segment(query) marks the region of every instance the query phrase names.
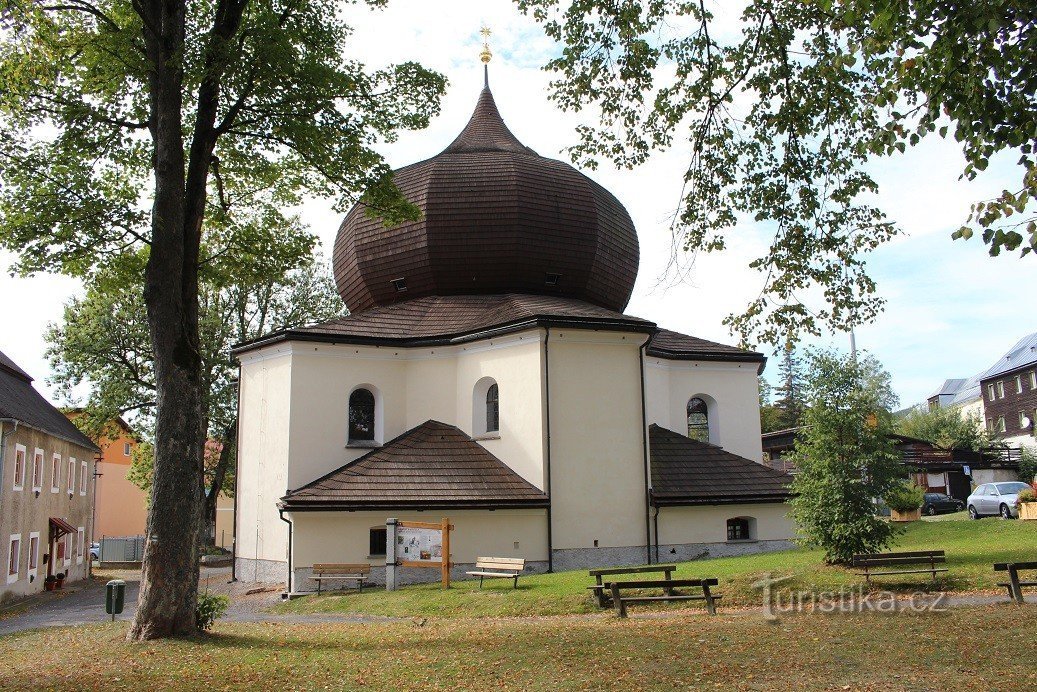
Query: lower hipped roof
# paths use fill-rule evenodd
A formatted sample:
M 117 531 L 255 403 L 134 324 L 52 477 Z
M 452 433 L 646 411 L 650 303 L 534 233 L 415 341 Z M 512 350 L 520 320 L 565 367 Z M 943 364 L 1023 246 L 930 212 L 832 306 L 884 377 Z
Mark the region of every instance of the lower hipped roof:
M 697 441 L 653 423 L 649 429 L 651 459 L 652 501 L 656 506 L 699 504 L 772 502 L 785 501 L 790 495 L 791 476 L 743 457 L 728 452 L 717 446 Z
M 283 508 L 293 511 L 354 510 L 388 508 L 489 508 L 546 507 L 549 502 L 546 495 L 457 428 L 434 420 L 429 420 L 376 449 L 324 476 L 286 495 L 281 501 Z
M 652 335 L 646 351 L 648 355 L 667 359 L 741 361 L 765 363 L 765 357 L 761 354 L 658 328 L 653 322 L 607 309 L 582 300 L 546 295 L 518 294 L 482 295 L 429 296 L 387 306 L 376 307 L 319 324 L 279 331 L 234 347 L 233 354 L 241 354 L 275 343 L 289 341 L 416 346 L 456 344 L 535 327 L 558 327 L 639 332 Z

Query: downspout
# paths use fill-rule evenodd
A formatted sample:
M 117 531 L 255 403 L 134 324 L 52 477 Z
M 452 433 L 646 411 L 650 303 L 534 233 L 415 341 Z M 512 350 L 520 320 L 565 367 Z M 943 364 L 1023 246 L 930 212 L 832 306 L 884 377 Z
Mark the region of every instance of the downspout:
M 241 372 L 241 364 L 239 359 L 237 383 L 235 388 L 237 413 L 236 422 L 238 427 L 235 444 L 235 466 L 234 489 L 233 506 L 234 520 L 232 528 L 232 562 L 231 583 L 236 582 L 237 534 L 238 518 L 238 483 L 240 476 L 240 444 L 242 439 L 241 432 L 241 398 L 240 394 Z
M 551 472 L 551 439 L 550 416 L 550 386 L 549 353 L 548 345 L 550 337 L 550 327 L 547 326 L 544 343 L 545 387 L 545 416 L 546 420 L 545 427 L 546 439 L 545 470 L 545 491 L 548 497 L 547 514 L 548 573 L 553 572 L 553 544 L 552 521 Z
M 279 507 L 279 518 L 283 521 L 288 524 L 288 551 L 287 555 L 288 573 L 286 587 L 287 593 L 289 597 L 292 592 L 293 577 L 292 564 L 293 549 L 292 544 L 294 527 L 292 521 L 284 517 L 284 509 Z
M 639 357 L 642 417 L 642 440 L 645 488 L 646 548 L 647 564 L 652 564 L 652 553 L 651 549 L 652 541 L 651 500 L 651 483 L 647 429 L 646 397 L 645 388 L 645 351 L 651 338 L 646 338 L 639 348 Z
M 660 507 L 656 506 L 654 509 L 654 528 L 655 538 L 654 549 L 656 563 L 660 563 L 659 552 L 659 532 L 658 527 Z

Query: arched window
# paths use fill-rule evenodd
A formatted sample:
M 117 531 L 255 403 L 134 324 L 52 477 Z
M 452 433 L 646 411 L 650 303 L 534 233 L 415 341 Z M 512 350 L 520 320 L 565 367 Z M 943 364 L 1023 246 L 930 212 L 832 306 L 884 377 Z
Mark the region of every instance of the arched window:
M 486 433 L 499 432 L 499 390 L 498 386 L 495 382 L 487 389 L 485 410 L 486 416 Z
M 707 404 L 702 398 L 694 397 L 688 401 L 687 408 L 687 416 L 688 434 L 689 438 L 703 442 L 709 442 L 709 422 Z
M 348 438 L 349 442 L 373 442 L 375 438 L 375 398 L 373 393 L 365 388 L 358 388 L 352 392 L 349 398 L 349 423 Z

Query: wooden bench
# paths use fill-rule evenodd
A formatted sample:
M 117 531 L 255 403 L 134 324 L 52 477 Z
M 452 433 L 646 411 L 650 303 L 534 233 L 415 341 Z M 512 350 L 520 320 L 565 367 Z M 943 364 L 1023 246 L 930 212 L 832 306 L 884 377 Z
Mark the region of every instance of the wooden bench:
M 1021 604 L 1025 602 L 1022 592 L 1022 588 L 1027 587 L 1037 587 L 1037 580 L 1031 581 L 1021 581 L 1019 575 L 1019 571 L 1024 571 L 1037 570 L 1037 562 L 1023 562 L 1019 563 L 995 563 L 993 567 L 995 571 L 1007 571 L 1009 575 L 1009 581 L 1005 583 L 998 583 L 998 586 L 1003 586 L 1007 588 L 1009 596 L 1017 602 Z
M 611 582 L 607 584 L 612 596 L 613 603 L 618 617 L 623 618 L 627 617 L 627 604 L 634 603 L 669 601 L 704 600 L 710 615 L 716 615 L 716 604 L 722 597 L 711 592 L 710 587 L 718 585 L 718 579 L 706 579 L 650 580 L 619 582 Z M 621 596 L 622 589 L 636 589 L 660 588 L 664 590 L 664 595 L 660 596 Z M 672 589 L 680 587 L 685 588 L 701 588 L 701 595 L 691 594 L 679 594 Z
M 595 594 L 598 605 L 603 608 L 608 605 L 609 593 L 608 585 L 603 584 L 602 576 L 655 573 L 663 573 L 666 580 L 670 580 L 677 565 L 669 564 L 667 565 L 655 565 L 638 567 L 610 568 L 595 569 L 589 570 L 589 575 L 595 578 L 596 584 L 586 587 Z
M 520 558 L 478 557 L 475 566 L 476 570 L 466 572 L 467 575 L 479 577 L 479 588 L 482 589 L 484 578 L 511 578 L 513 582 L 513 588 L 517 588 L 517 579 L 524 569 L 525 560 Z
M 945 551 L 940 550 L 924 551 L 872 554 L 858 554 L 853 556 L 853 567 L 863 568 L 863 572 L 856 573 L 866 577 L 866 582 L 870 583 L 870 577 L 875 576 L 931 573 L 934 582 L 938 572 L 947 572 L 947 568 L 937 568 L 936 564 L 946 563 Z M 911 567 L 927 564 L 928 568 L 908 569 L 891 569 L 899 567 Z M 882 571 L 871 571 L 875 568 L 888 568 Z
M 328 580 L 348 580 L 357 582 L 358 588 L 361 593 L 365 581 L 370 578 L 371 565 L 364 563 L 357 564 L 341 563 L 322 563 L 312 565 L 312 578 L 317 581 L 318 586 L 317 593 L 321 593 L 322 582 Z

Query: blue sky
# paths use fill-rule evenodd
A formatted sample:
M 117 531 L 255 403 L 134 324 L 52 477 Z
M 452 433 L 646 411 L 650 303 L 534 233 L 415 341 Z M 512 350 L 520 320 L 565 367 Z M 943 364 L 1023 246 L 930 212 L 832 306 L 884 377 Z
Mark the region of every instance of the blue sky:
M 857 329 L 857 346 L 870 350 L 884 363 L 904 404 L 916 403 L 948 377 L 966 377 L 989 366 L 1022 335 L 1037 329 L 1029 303 L 1036 287 L 1034 258 L 1018 259 L 1015 254 L 990 259 L 980 241 L 951 241 L 949 235 L 967 216 L 970 202 L 987 197 L 1016 182 L 1018 175 L 1009 157 L 995 160 L 981 179 L 970 184 L 958 181 L 962 158 L 954 143 L 931 138 L 903 156 L 876 162 L 871 168 L 881 187 L 877 202 L 907 233 L 874 254 L 869 266 L 888 307 L 876 323 Z M 396 143 L 381 148 L 391 164 L 397 167 L 436 154 L 452 140 L 468 119 L 482 84 L 478 29 L 485 22 L 493 29 L 490 78 L 496 101 L 506 121 L 519 139 L 543 155 L 564 159 L 563 148 L 576 142 L 574 127 L 591 116 L 559 113 L 547 97 L 548 76 L 538 68 L 557 50 L 531 21 L 521 16 L 509 0 L 489 0 L 430 3 L 419 0 L 393 0 L 386 11 L 351 8 L 348 13 L 356 29 L 349 53 L 373 66 L 413 59 L 446 73 L 450 81 L 441 116 L 424 132 L 404 133 Z M 720 321 L 759 292 L 761 278 L 746 266 L 767 243 L 767 229 L 744 223 L 731 232 L 726 252 L 698 257 L 686 283 L 665 287 L 659 284 L 669 253 L 668 218 L 678 202 L 685 155 L 679 150 L 661 153 L 635 171 L 616 171 L 605 165 L 589 175 L 612 191 L 627 207 L 639 231 L 642 265 L 628 312 L 654 320 L 664 327 L 723 342 L 735 341 Z M 41 389 L 50 395 L 42 334 L 46 324 L 60 319 L 62 303 L 81 289 L 76 281 L 61 277 L 11 278 L 5 274 L 0 277 L 0 292 L 6 312 L 0 347 L 36 377 Z M 311 200 L 299 211 L 330 250 L 340 219 L 327 200 Z M 821 345 L 847 348 L 848 337 L 840 332 L 815 341 Z M 772 362 L 765 375 L 773 380 L 777 363 Z M 0 255 L 0 267 L 10 263 L 10 255 Z

